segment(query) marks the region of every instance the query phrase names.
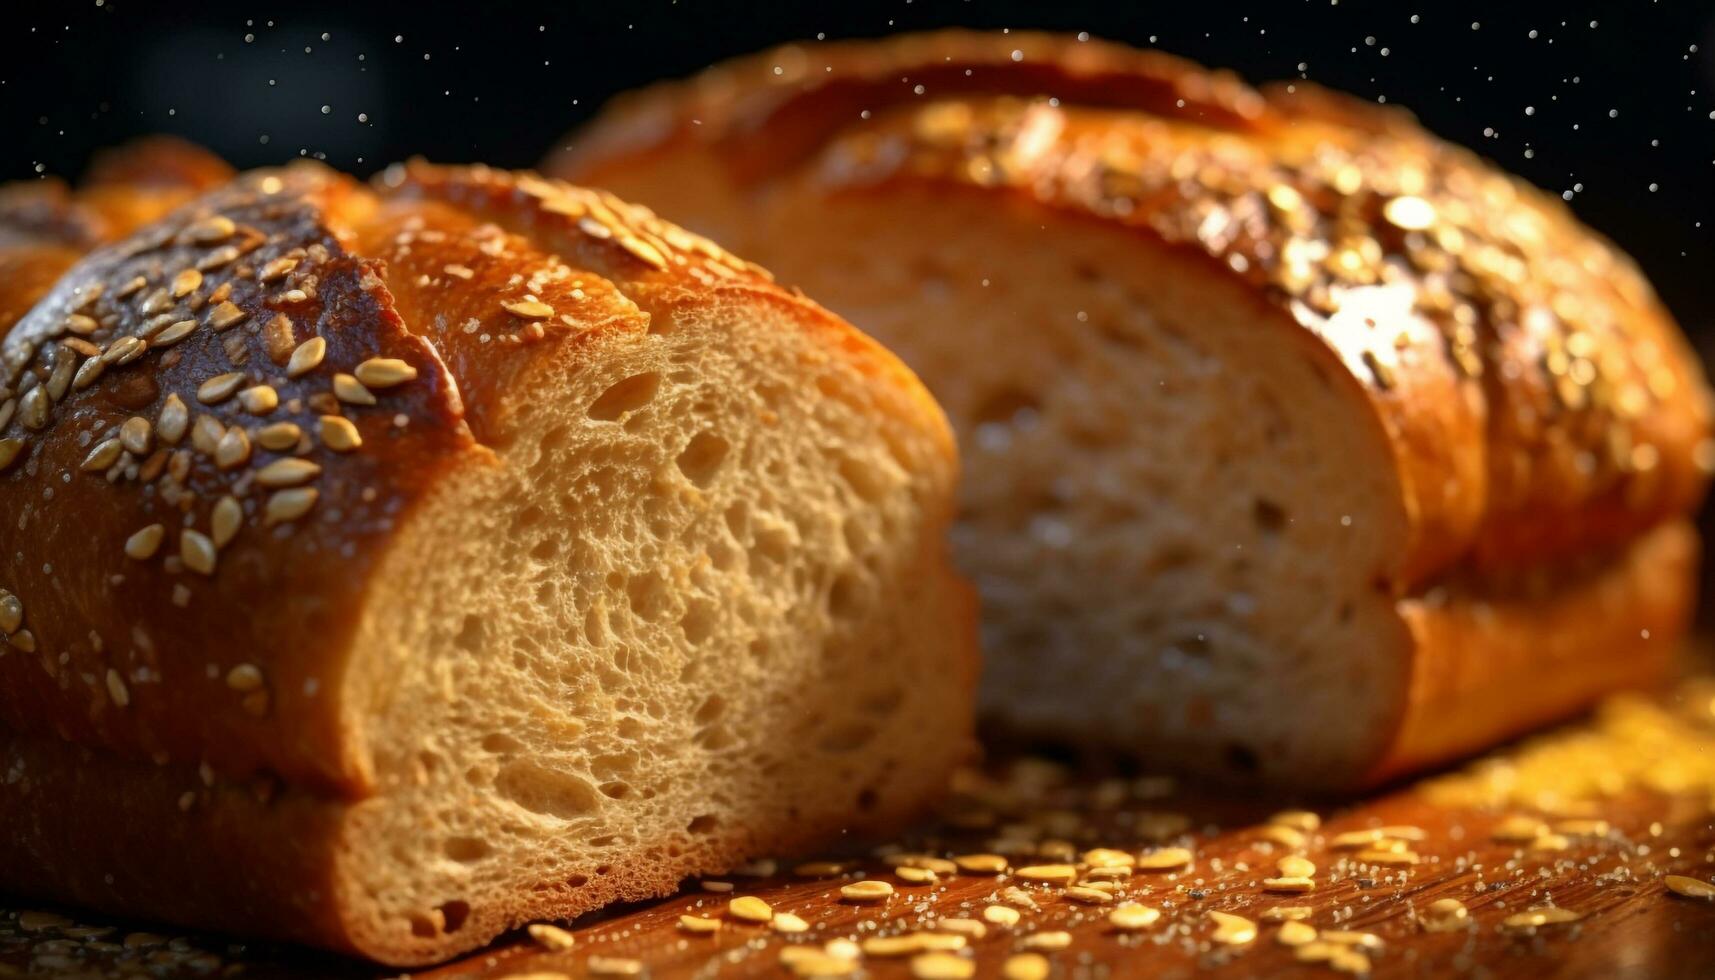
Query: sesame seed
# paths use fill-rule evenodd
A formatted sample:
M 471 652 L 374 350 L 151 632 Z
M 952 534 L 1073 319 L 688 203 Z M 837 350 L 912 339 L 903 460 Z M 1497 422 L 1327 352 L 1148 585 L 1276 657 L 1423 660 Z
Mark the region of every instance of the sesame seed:
M 264 679 L 261 670 L 253 664 L 245 663 L 233 667 L 226 675 L 225 682 L 231 690 L 247 693 L 262 688 Z
M 1686 898 L 1709 900 L 1715 900 L 1715 885 L 1689 876 L 1671 874 L 1664 876 L 1664 884 L 1671 893 Z
M 642 963 L 636 959 L 591 955 L 586 962 L 586 968 L 591 976 L 641 976 L 644 968 Z
M 1002 965 L 1002 980 L 1046 980 L 1051 974 L 1051 964 L 1047 958 L 1037 953 L 1022 953 L 1009 956 Z
M 176 274 L 172 283 L 171 291 L 174 298 L 182 298 L 197 289 L 204 282 L 202 273 L 193 268 L 187 268 Z
M 224 548 L 236 535 L 241 527 L 243 519 L 243 510 L 237 499 L 230 495 L 225 495 L 215 504 L 211 514 L 211 533 L 213 542 L 217 548 Z
M 148 346 L 147 342 L 137 337 L 128 336 L 117 339 L 108 348 L 101 358 L 102 362 L 109 365 L 123 365 L 134 361 L 146 351 Z
M 390 358 L 371 358 L 359 364 L 355 370 L 356 378 L 370 389 L 382 389 L 392 387 L 415 379 L 418 375 L 417 370 L 404 361 Z
M 1317 939 L 1318 933 L 1315 928 L 1302 921 L 1290 920 L 1282 924 L 1276 935 L 1277 942 L 1283 945 L 1295 947 L 1304 945 Z
M 695 934 L 712 934 L 718 932 L 722 927 L 722 922 L 718 919 L 684 914 L 679 916 L 678 924 L 681 929 L 687 932 Z
M 1128 868 L 1135 864 L 1135 857 L 1128 852 L 1109 848 L 1095 848 L 1084 852 L 1081 857 L 1083 862 L 1093 868 Z
M 261 384 L 241 390 L 238 394 L 239 401 L 244 410 L 251 414 L 262 415 L 272 412 L 278 405 L 279 399 L 276 391 L 271 385 Z
M 211 310 L 208 317 L 208 323 L 211 328 L 217 331 L 224 331 L 244 321 L 249 315 L 246 311 L 229 301 L 224 301 Z
M 1055 930 L 1034 933 L 1021 938 L 1018 944 L 1020 948 L 1028 950 L 1054 951 L 1063 950 L 1070 947 L 1072 940 L 1071 933 L 1064 931 Z
M 83 390 L 95 382 L 104 372 L 106 364 L 99 356 L 92 356 L 80 365 L 74 377 L 73 388 L 77 390 Z
M 20 455 L 24 444 L 22 440 L 16 437 L 0 439 L 0 471 L 7 469 Z
M 545 303 L 535 300 L 527 299 L 523 300 L 502 301 L 501 305 L 507 312 L 519 317 L 527 319 L 545 319 L 553 316 L 555 312 L 553 307 Z
M 938 931 L 957 934 L 972 939 L 983 939 L 987 934 L 987 928 L 981 921 L 967 918 L 946 918 L 938 921 L 935 927 Z
M 216 244 L 232 236 L 236 230 L 235 224 L 228 217 L 216 215 L 198 221 L 187 227 L 184 232 L 185 237 L 194 243 L 207 245 Z
M 301 517 L 313 507 L 319 495 L 314 487 L 297 487 L 277 491 L 269 496 L 264 509 L 265 519 L 269 525 L 287 522 Z
M 23 607 L 21 601 L 9 591 L 0 589 L 0 632 L 10 635 L 17 632 L 22 623 L 23 615 Z
M 135 532 L 127 539 L 124 549 L 127 556 L 136 560 L 147 560 L 155 555 L 164 539 L 165 529 L 162 524 L 156 523 L 142 528 Z
M 1212 941 L 1225 945 L 1243 945 L 1252 942 L 1257 936 L 1257 926 L 1253 921 L 1237 915 L 1219 911 L 1209 911 L 1205 917 L 1214 924 L 1215 929 L 1210 937 Z
M 140 275 L 130 280 L 117 289 L 114 294 L 116 299 L 125 299 L 147 287 L 147 279 Z
M 310 461 L 293 457 L 275 460 L 256 472 L 256 481 L 262 486 L 272 488 L 297 486 L 314 478 L 321 472 L 321 467 Z
M 775 931 L 785 934 L 795 934 L 804 932 L 809 929 L 809 925 L 801 916 L 788 912 L 776 912 L 771 922 L 771 926 Z
M 1284 876 L 1264 879 L 1263 884 L 1264 890 L 1272 892 L 1299 893 L 1309 892 L 1316 887 L 1313 878 L 1301 876 Z
M 209 415 L 204 414 L 197 417 L 191 431 L 191 439 L 193 448 L 206 455 L 215 455 L 220 443 L 226 432 L 226 428 L 220 421 Z
M 293 350 L 287 365 L 287 377 L 296 378 L 315 369 L 323 360 L 326 350 L 326 340 L 318 336 L 307 339 Z
M 1020 913 L 1015 909 L 1002 905 L 991 905 L 984 908 L 982 916 L 986 922 L 1005 927 L 1009 927 L 1017 924 L 1021 917 Z
M 1184 869 L 1192 863 L 1193 855 L 1188 849 L 1177 847 L 1169 847 L 1140 855 L 1135 866 L 1140 871 L 1167 871 Z
M 1316 831 L 1321 825 L 1321 819 L 1316 813 L 1304 810 L 1288 810 L 1279 812 L 1270 817 L 1268 822 L 1272 825 L 1285 826 L 1307 834 Z
M 773 918 L 773 910 L 767 902 L 757 896 L 744 896 L 730 900 L 728 904 L 728 914 L 739 920 L 757 923 L 767 923 Z
M 25 393 L 19 402 L 18 420 L 26 429 L 39 430 L 47 425 L 52 404 L 51 398 L 44 386 L 38 385 Z
M 124 449 L 118 438 L 110 438 L 95 445 L 80 464 L 80 469 L 87 472 L 104 471 L 118 460 Z
M 1386 866 L 1412 866 L 1420 863 L 1420 856 L 1414 852 L 1406 850 L 1367 849 L 1359 852 L 1355 857 L 1359 862 Z
M 894 887 L 888 882 L 876 880 L 862 880 L 842 887 L 840 893 L 843 900 L 862 903 L 882 901 L 894 895 Z
M 1469 927 L 1471 923 L 1468 910 L 1464 904 L 1457 899 L 1443 898 L 1431 903 L 1419 921 L 1422 928 L 1429 932 L 1446 932 Z
M 151 343 L 158 348 L 170 347 L 187 337 L 197 326 L 197 322 L 193 319 L 185 319 L 172 323 L 154 337 Z
M 268 450 L 279 452 L 290 450 L 299 443 L 302 433 L 300 427 L 292 422 L 279 422 L 262 427 L 255 435 L 255 442 Z
M 1303 848 L 1307 842 L 1307 834 L 1292 827 L 1280 824 L 1270 824 L 1261 828 L 1257 833 L 1258 838 L 1289 848 Z
M 930 884 L 938 880 L 936 874 L 929 869 L 912 866 L 900 866 L 895 869 L 895 874 L 903 881 L 909 884 Z
M 351 421 L 339 415 L 325 415 L 320 417 L 318 427 L 319 435 L 324 445 L 336 452 L 351 452 L 361 447 L 362 441 L 359 431 Z
M 618 239 L 620 245 L 629 253 L 657 270 L 664 269 L 668 266 L 665 256 L 655 246 L 643 239 L 632 235 L 621 235 Z
M 245 380 L 245 375 L 241 372 L 228 372 L 208 379 L 199 386 L 197 393 L 198 400 L 205 404 L 218 404 L 230 398 L 239 388 Z
M 968 874 L 979 875 L 996 875 L 1004 872 L 1008 866 L 1007 858 L 997 854 L 971 854 L 955 856 L 952 860 L 958 869 Z
M 795 976 L 823 978 L 849 975 L 857 970 L 857 964 L 852 959 L 834 956 L 809 946 L 787 946 L 780 951 L 779 962 L 793 972 Z
M 31 630 L 20 630 L 10 635 L 9 640 L 13 647 L 24 653 L 33 653 L 38 649 L 35 638 Z
M 1511 915 L 1502 920 L 1501 926 L 1506 930 L 1528 932 L 1544 926 L 1566 924 L 1578 921 L 1583 917 L 1581 913 L 1560 907 L 1547 906 L 1528 910 Z
M 559 952 L 572 949 L 575 945 L 575 938 L 573 934 L 557 926 L 544 923 L 535 923 L 527 927 L 528 934 L 543 948 L 551 952 Z
M 1358 931 L 1336 930 L 1326 930 L 1319 933 L 1319 938 L 1323 941 L 1346 946 L 1354 946 L 1372 950 L 1380 949 L 1385 945 L 1384 941 L 1378 936 L 1372 933 Z
M 67 316 L 64 322 L 66 329 L 72 333 L 81 336 L 87 336 L 95 332 L 99 325 L 95 319 L 87 315 L 75 313 Z
M 223 431 L 213 453 L 217 467 L 222 470 L 229 470 L 242 466 L 250 459 L 251 447 L 246 431 L 241 426 L 233 426 Z
M 1026 881 L 1066 885 L 1077 878 L 1077 869 L 1071 865 L 1063 864 L 1023 866 L 1015 871 L 1016 877 Z
M 1261 917 L 1266 921 L 1274 922 L 1285 921 L 1298 921 L 1308 919 L 1314 911 L 1308 906 L 1277 906 L 1263 912 Z
M 1161 917 L 1160 910 L 1149 906 L 1133 904 L 1125 904 L 1114 909 L 1108 916 L 1109 924 L 1123 931 L 1138 931 L 1154 925 Z
M 161 313 L 172 307 L 172 300 L 166 287 L 162 287 L 155 290 L 143 298 L 138 308 L 143 315 L 150 316 Z
M 1543 852 L 1565 851 L 1571 847 L 1571 840 L 1564 835 L 1555 833 L 1547 833 L 1538 837 L 1530 843 L 1529 850 Z
M 364 406 L 372 406 L 378 403 L 373 394 L 356 378 L 350 374 L 336 373 L 333 379 L 333 393 L 340 402 Z
M 280 257 L 266 263 L 258 273 L 258 281 L 262 283 L 270 283 L 283 278 L 298 266 L 299 260 L 291 257 Z
M 106 671 L 105 684 L 110 697 L 115 706 L 123 708 L 129 705 L 129 691 L 122 677 L 115 669 L 110 668 Z
M 1522 815 L 1512 815 L 1499 822 L 1491 832 L 1491 839 L 1500 842 L 1528 843 L 1548 832 L 1547 826 L 1540 820 Z
M 152 425 L 148 419 L 138 416 L 131 416 L 121 425 L 119 440 L 124 449 L 139 457 L 147 455 L 152 445 Z
M 1107 904 L 1114 901 L 1114 896 L 1107 891 L 1087 886 L 1073 886 L 1067 888 L 1063 893 L 1064 898 L 1083 904 Z
M 1317 867 L 1314 863 L 1303 857 L 1294 855 L 1288 855 L 1280 859 L 1277 863 L 1277 868 L 1281 875 L 1289 877 L 1310 877 L 1316 875 Z
M 947 952 L 929 952 L 916 955 L 910 962 L 911 975 L 918 980 L 965 980 L 975 975 L 976 965 L 972 960 Z
M 180 557 L 186 567 L 202 575 L 212 575 L 216 567 L 217 551 L 212 541 L 205 535 L 195 530 L 186 528 L 180 532 Z
M 926 948 L 925 940 L 930 939 L 930 934 L 918 933 L 886 936 L 874 936 L 864 939 L 860 945 L 863 955 L 883 958 L 907 956 L 923 952 Z M 941 936 L 936 938 L 956 941 L 961 949 L 965 941 L 962 936 Z

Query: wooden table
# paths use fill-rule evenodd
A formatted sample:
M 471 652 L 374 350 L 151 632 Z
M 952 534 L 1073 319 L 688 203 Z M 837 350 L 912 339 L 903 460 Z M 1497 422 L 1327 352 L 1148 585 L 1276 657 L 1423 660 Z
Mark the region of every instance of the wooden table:
M 676 897 L 596 915 L 572 925 L 576 946 L 556 953 L 522 933 L 424 977 L 586 976 L 601 959 L 636 959 L 655 977 L 789 976 L 782 950 L 925 931 L 950 918 L 982 921 L 985 934 L 956 955 L 974 962 L 977 976 L 996 976 L 1031 936 L 1064 931 L 1067 947 L 1043 952 L 1059 977 L 1336 975 L 1329 961 L 1301 963 L 1265 910 L 1304 905 L 1317 929 L 1370 933 L 1380 947 L 1336 960 L 1350 970 L 1367 963 L 1374 976 L 1715 977 L 1715 902 L 1668 894 L 1664 875 L 1715 876 L 1715 680 L 1705 678 L 1658 697 L 1617 699 L 1591 718 L 1513 746 L 1467 767 L 1357 800 L 1317 801 L 1275 795 L 1182 791 L 1167 778 L 1075 771 L 1029 757 L 1002 758 L 963 779 L 945 816 L 890 849 L 861 853 L 840 876 L 809 877 L 780 862 L 771 873 L 689 883 Z M 259 978 L 365 978 L 401 975 L 332 957 L 168 932 L 126 940 L 135 926 L 33 907 L 24 915 L 0 902 L 0 976 L 239 976 Z M 1093 855 L 1096 865 L 1153 853 L 1163 846 L 1185 846 L 1194 856 L 1186 871 L 1110 871 L 1116 902 L 1090 905 L 1071 899 L 1061 884 L 1028 884 L 1017 875 L 941 874 L 924 883 L 908 883 L 892 864 L 946 866 L 931 858 L 1003 851 L 1012 868 L 1069 863 L 1087 878 L 1085 851 L 1102 846 L 1125 854 Z M 809 930 L 795 935 L 729 918 L 727 902 L 748 894 L 805 920 Z M 1314 891 L 1273 895 L 1260 885 L 1289 853 L 1314 862 Z M 1379 827 L 1419 860 L 1342 849 L 1342 836 Z M 1209 913 L 1218 909 L 1258 923 L 1256 939 L 1237 945 L 1215 942 Z M 1292 831 L 1268 830 L 1270 816 L 1290 806 L 1320 814 L 1322 824 L 1294 848 Z M 1432 901 L 1456 898 L 1468 908 L 1469 927 L 1429 932 L 1422 922 Z M 840 888 L 861 878 L 891 882 L 895 895 L 878 905 L 840 901 Z M 1531 928 L 1504 925 L 1508 918 L 1547 904 L 1581 914 L 1579 921 Z M 1108 917 L 1123 902 L 1160 909 L 1160 920 L 1138 932 L 1118 930 Z M 1496 828 L 1535 820 L 1564 838 L 1528 843 L 1493 839 Z M 911 976 L 911 959 L 861 955 L 856 976 Z M 683 914 L 723 918 L 719 932 L 692 935 L 678 923 Z M 1021 919 L 1010 927 L 982 920 L 993 904 L 1017 909 Z

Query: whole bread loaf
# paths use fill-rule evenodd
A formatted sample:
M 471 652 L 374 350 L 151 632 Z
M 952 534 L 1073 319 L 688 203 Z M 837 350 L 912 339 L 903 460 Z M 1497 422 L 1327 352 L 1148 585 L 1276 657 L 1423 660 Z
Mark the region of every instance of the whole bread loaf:
M 1548 196 L 1422 131 L 1407 115 L 1296 82 L 1255 90 L 1231 75 L 1084 37 L 948 32 L 878 41 L 792 45 L 622 98 L 548 160 L 548 172 L 607 187 L 752 255 L 900 353 L 939 397 L 960 436 L 966 468 L 956 552 L 984 596 L 985 707 L 1005 724 L 1031 734 L 1110 743 L 1162 762 L 1328 787 L 1359 785 L 1453 757 L 1583 707 L 1603 692 L 1660 678 L 1689 615 L 1697 541 L 1688 521 L 1715 457 L 1706 380 L 1678 330 L 1634 265 Z
M 946 554 L 957 461 L 946 420 L 914 376 L 875 342 L 724 250 L 605 194 L 482 167 L 402 166 L 369 187 L 310 163 L 248 174 L 182 204 L 206 173 L 172 148 L 99 174 L 89 188 L 8 189 L 0 213 L 0 302 L 5 372 L 0 405 L 0 888 L 155 920 L 286 938 L 406 965 L 442 959 L 524 922 L 667 893 L 684 877 L 900 824 L 933 798 L 968 751 L 975 682 L 975 603 Z

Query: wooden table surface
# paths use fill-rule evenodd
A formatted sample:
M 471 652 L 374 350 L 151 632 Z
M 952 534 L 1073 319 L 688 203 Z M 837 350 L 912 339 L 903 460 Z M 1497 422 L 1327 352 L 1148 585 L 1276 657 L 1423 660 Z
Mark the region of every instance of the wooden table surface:
M 1715 977 L 1715 902 L 1668 893 L 1665 875 L 1715 876 L 1715 681 L 1701 678 L 1655 698 L 1618 698 L 1588 719 L 1502 749 L 1484 760 L 1358 800 L 1306 800 L 1279 794 L 1196 793 L 1161 777 L 1076 772 L 1034 757 L 1003 758 L 963 778 L 943 818 L 898 843 L 852 855 L 850 869 L 832 878 L 798 875 L 789 861 L 687 886 L 675 897 L 592 916 L 570 926 L 576 945 L 558 952 L 522 933 L 421 977 L 592 976 L 601 968 L 638 967 L 652 977 L 792 976 L 780 957 L 786 947 L 817 949 L 857 975 L 900 977 L 941 965 L 956 975 L 1002 976 L 1005 964 L 1031 943 L 1067 944 L 1042 952 L 1057 977 L 1334 976 L 1336 966 L 1380 976 Z M 0 976 L 233 976 L 294 979 L 397 977 L 401 973 L 294 950 L 232 942 L 80 915 L 74 911 L 0 903 Z M 1030 865 L 1068 864 L 1085 880 L 1092 865 L 1133 860 L 1167 845 L 1192 851 L 1190 868 L 1178 871 L 1110 871 L 1115 902 L 1085 905 L 1059 884 L 1034 884 L 1015 872 Z M 966 938 L 954 961 L 881 956 L 877 937 L 937 931 L 945 919 L 977 920 L 985 935 Z M 1351 933 L 1370 933 L 1375 948 L 1327 958 L 1334 946 L 1310 946 L 1320 962 L 1303 962 L 1264 913 L 1287 905 L 1308 907 L 1308 924 L 1353 950 Z M 894 867 L 977 853 L 1003 853 L 1012 870 L 1000 875 L 945 873 L 910 883 Z M 808 931 L 792 934 L 730 917 L 728 901 L 752 895 L 804 919 Z M 1312 892 L 1272 894 L 1261 885 L 1291 853 L 1315 863 Z M 1354 851 L 1340 835 L 1375 828 L 1418 859 Z M 1238 944 L 1215 941 L 1212 911 L 1228 912 L 1258 923 L 1255 939 Z M 1430 902 L 1454 898 L 1468 908 L 1468 925 L 1443 932 L 1425 928 Z M 1271 816 L 1290 806 L 1318 814 L 1322 824 L 1296 843 L 1292 831 L 1269 830 Z M 840 888 L 862 878 L 890 882 L 895 894 L 876 905 L 841 901 Z M 1121 931 L 1108 918 L 1123 903 L 1159 909 L 1160 919 L 1138 931 Z M 1506 922 L 1543 905 L 1569 910 L 1581 918 L 1532 928 Z M 1544 823 L 1552 835 L 1530 843 L 1495 840 L 1497 826 Z M 692 935 L 678 921 L 683 914 L 722 919 L 717 932 Z M 1016 910 L 1016 925 L 984 920 L 991 905 Z M 1125 853 L 1088 855 L 1098 846 Z

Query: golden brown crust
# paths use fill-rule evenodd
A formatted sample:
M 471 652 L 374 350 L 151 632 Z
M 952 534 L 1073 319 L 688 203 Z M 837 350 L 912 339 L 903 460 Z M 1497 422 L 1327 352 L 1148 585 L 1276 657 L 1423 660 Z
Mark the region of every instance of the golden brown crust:
M 715 246 L 606 195 L 523 174 L 412 163 L 367 187 L 312 163 L 248 174 L 111 243 L 110 234 L 167 199 L 145 185 L 160 165 L 99 167 L 103 219 L 82 221 L 95 190 L 19 195 L 60 218 L 29 222 L 0 253 L 0 310 L 20 311 L 5 331 L 0 385 L 0 513 L 0 815 L 0 856 L 8 889 L 125 913 L 301 941 L 402 963 L 441 959 L 531 915 L 560 916 L 671 890 L 690 857 L 653 854 L 575 891 L 561 881 L 474 911 L 463 932 L 454 925 L 405 945 L 366 916 L 375 899 L 349 874 L 378 792 L 360 706 L 341 704 L 342 674 L 360 666 L 351 642 L 376 572 L 413 507 L 456 468 L 491 465 L 531 373 L 556 358 L 600 357 L 595 341 L 616 333 L 642 334 L 681 311 L 783 307 L 821 342 L 939 413 L 903 365 L 846 324 Z M 765 847 L 809 846 L 851 829 L 809 815 L 767 842 L 740 826 L 713 836 L 697 870 L 712 871 Z M 915 790 L 893 793 L 870 819 L 903 822 L 943 774 L 924 768 Z M 969 689 L 975 638 L 964 636 L 957 667 Z
M 1369 784 L 1463 756 L 1587 708 L 1593 692 L 1650 687 L 1667 681 L 1679 654 L 1677 639 L 1683 636 L 1695 609 L 1698 537 L 1689 521 L 1674 521 L 1645 533 L 1616 556 L 1600 555 L 1565 570 L 1534 569 L 1512 576 L 1510 581 L 1449 586 L 1401 603 L 1401 613 L 1414 639 L 1413 672 L 1397 734 L 1363 782 Z
M 139 235 L 95 252 L 63 276 L 5 338 L 5 403 L 14 406 L 3 436 L 18 447 L 0 480 L 0 505 L 11 515 L 6 588 L 23 612 L 0 664 L 0 727 L 155 760 L 205 762 L 221 772 L 269 771 L 353 790 L 366 783 L 365 766 L 342 738 L 334 693 L 342 663 L 329 659 L 353 626 L 363 580 L 396 520 L 444 465 L 474 444 L 462 425 L 456 384 L 430 346 L 405 330 L 373 262 L 343 251 L 329 217 L 358 202 L 359 187 L 316 166 L 252 176 L 207 196 Z M 335 394 L 335 377 L 375 358 L 402 362 L 417 378 L 359 404 Z M 325 444 L 323 417 L 346 418 L 362 437 L 361 452 L 338 451 Z M 312 341 L 326 350 L 312 370 L 290 368 L 293 352 Z
M 1706 384 L 1678 330 L 1630 261 L 1578 224 L 1560 203 L 1421 131 L 1407 116 L 1297 84 L 1256 92 L 1234 79 L 1154 53 L 1048 35 L 947 32 L 898 39 L 783 48 L 627 98 L 547 167 L 600 184 L 603 168 L 693 144 L 712 150 L 739 182 L 808 178 L 832 193 L 881 192 L 894 181 L 925 181 L 988 189 L 999 198 L 1100 217 L 1209 256 L 1329 345 L 1367 390 L 1373 410 L 1391 434 L 1413 533 L 1393 572 L 1396 588 L 1410 592 L 1458 568 L 1514 569 L 1618 545 L 1695 505 L 1715 456 Z

